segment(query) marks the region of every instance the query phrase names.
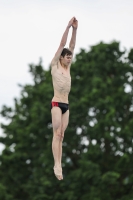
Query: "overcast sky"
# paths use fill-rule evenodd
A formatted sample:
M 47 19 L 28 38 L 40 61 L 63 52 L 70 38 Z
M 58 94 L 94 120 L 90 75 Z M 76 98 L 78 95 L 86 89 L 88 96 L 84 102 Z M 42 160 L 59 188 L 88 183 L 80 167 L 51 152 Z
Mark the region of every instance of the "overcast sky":
M 14 97 L 19 97 L 20 89 L 17 85 L 19 83 L 23 85 L 32 82 L 31 77 L 28 71 L 28 64 L 32 63 L 37 64 L 41 56 L 44 68 L 47 69 L 52 58 L 59 45 L 60 40 L 69 20 L 74 16 L 77 18 L 79 23 L 75 53 L 78 53 L 81 48 L 89 49 L 89 46 L 97 44 L 101 41 L 106 42 L 110 42 L 117 39 L 121 44 L 121 48 L 129 49 L 133 47 L 133 0 L 48 0 L 0 0 L 0 108 L 4 105 L 13 106 L 14 100 L 13 102 Z M 71 31 L 70 32 L 68 39 L 70 39 Z M 0 134 L 3 133 L 1 129 Z

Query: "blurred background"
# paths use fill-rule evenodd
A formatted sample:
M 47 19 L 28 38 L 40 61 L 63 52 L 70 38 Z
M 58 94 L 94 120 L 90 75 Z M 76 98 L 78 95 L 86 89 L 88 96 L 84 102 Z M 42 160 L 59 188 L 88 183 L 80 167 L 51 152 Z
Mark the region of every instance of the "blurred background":
M 132 41 L 133 31 L 132 25 L 133 13 L 133 0 L 72 0 L 55 0 L 22 0 L 12 0 L 4 1 L 0 0 L 0 64 L 1 68 L 0 73 L 0 105 L 1 113 L 0 123 L 3 123 L 0 130 L 0 149 L 1 157 L 0 164 L 2 173 L 0 175 L 0 186 L 1 200 L 12 200 L 26 199 L 39 200 L 43 199 L 102 200 L 106 199 L 111 200 L 133 200 L 133 163 L 132 159 L 133 137 L 133 112 L 132 85 L 133 45 Z M 70 94 L 71 109 L 70 124 L 66 138 L 63 144 L 64 147 L 63 162 L 65 176 L 69 175 L 63 183 L 54 182 L 55 177 L 51 173 L 53 163 L 53 159 L 51 153 L 51 142 L 52 138 L 51 119 L 50 113 L 48 107 L 53 94 L 49 67 L 51 60 L 55 53 L 59 45 L 63 33 L 69 21 L 74 15 L 77 19 L 79 24 L 72 68 L 72 90 Z M 15 170 L 22 172 L 14 178 Z M 54 196 L 47 192 L 49 189 L 53 192 Z M 68 39 L 67 48 L 71 35 L 71 30 Z M 70 134 L 74 135 L 72 144 Z M 62 192 L 64 192 L 64 197 L 61 196 Z M 37 173 L 39 168 L 41 174 Z M 104 194 L 105 189 L 109 191 Z M 18 188 L 14 189 L 17 183 Z M 24 182 L 29 179 L 28 183 Z M 84 175 L 83 171 L 87 171 Z M 81 184 L 76 183 L 81 181 Z

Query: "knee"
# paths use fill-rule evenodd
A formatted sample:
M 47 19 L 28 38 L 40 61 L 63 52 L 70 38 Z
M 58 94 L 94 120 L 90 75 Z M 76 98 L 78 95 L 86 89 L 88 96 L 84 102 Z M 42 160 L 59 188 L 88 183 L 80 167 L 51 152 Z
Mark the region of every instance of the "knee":
M 64 136 L 62 134 L 58 134 L 57 136 L 62 143 Z
M 63 141 L 64 137 L 64 133 L 63 133 L 59 130 L 58 130 L 54 132 L 54 137 L 58 140 Z
M 54 135 L 55 135 L 58 140 L 63 141 L 64 137 L 64 132 L 60 131 L 62 130 L 57 130 Z
M 64 132 L 61 132 L 61 141 L 63 141 L 64 137 Z

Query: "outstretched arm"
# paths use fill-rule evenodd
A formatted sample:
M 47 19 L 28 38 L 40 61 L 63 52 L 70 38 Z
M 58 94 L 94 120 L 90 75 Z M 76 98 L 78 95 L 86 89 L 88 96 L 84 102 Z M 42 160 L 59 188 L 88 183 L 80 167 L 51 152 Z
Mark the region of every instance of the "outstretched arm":
M 71 40 L 70 41 L 69 48 L 72 53 L 73 53 L 75 47 L 76 41 L 76 36 L 77 32 L 78 22 L 76 18 L 74 18 L 72 26 L 73 27 Z
M 56 65 L 59 59 L 64 47 L 66 44 L 69 31 L 69 30 L 73 23 L 74 19 L 74 16 L 69 22 L 63 35 L 59 46 L 57 52 L 55 54 L 54 58 L 52 59 L 51 66 Z

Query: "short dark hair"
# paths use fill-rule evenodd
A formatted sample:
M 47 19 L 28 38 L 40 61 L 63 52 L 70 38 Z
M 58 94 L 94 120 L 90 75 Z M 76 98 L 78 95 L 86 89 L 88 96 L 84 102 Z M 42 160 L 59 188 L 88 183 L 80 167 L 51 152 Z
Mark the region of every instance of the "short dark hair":
M 63 57 L 66 55 L 72 55 L 72 53 L 68 48 L 64 48 L 61 54 L 62 58 Z

